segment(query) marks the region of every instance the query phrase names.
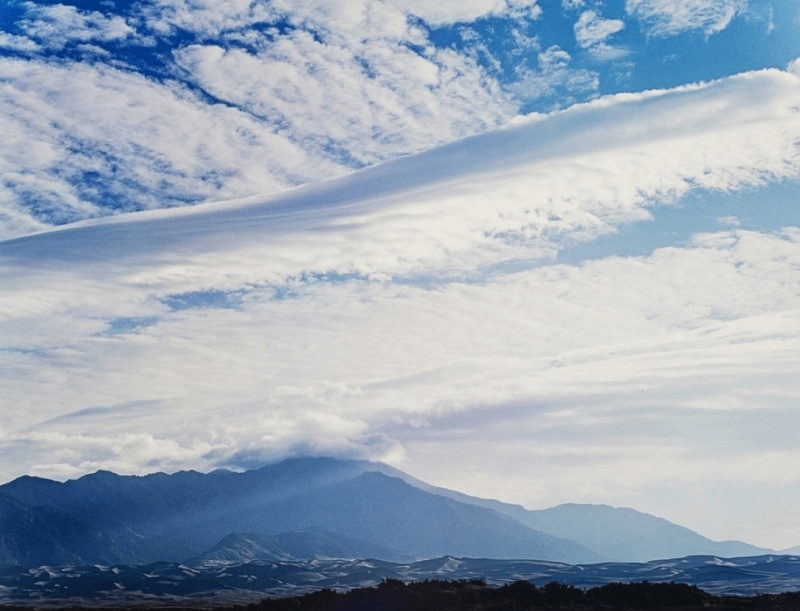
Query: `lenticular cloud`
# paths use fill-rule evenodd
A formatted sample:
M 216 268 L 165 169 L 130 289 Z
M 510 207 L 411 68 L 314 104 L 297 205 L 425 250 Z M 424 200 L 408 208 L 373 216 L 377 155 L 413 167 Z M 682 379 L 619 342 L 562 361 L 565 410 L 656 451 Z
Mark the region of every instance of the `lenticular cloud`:
M 648 206 L 673 201 L 693 188 L 733 190 L 797 175 L 799 116 L 794 106 L 799 79 L 782 71 L 766 71 L 735 76 L 715 83 L 646 94 L 621 94 L 552 114 L 521 119 L 519 124 L 357 172 L 335 181 L 305 187 L 274 196 L 181 211 L 133 215 L 7 245 L 10 250 L 23 249 L 45 258 L 106 261 L 109 271 L 122 264 L 154 291 L 190 290 L 229 289 L 237 282 L 270 283 L 311 275 L 332 274 L 383 274 L 409 276 L 446 273 L 465 277 L 486 266 L 510 260 L 537 258 L 554 254 L 565 240 L 585 241 L 614 230 L 618 224 L 649 218 Z M 171 264 L 175 250 L 181 253 L 180 264 Z

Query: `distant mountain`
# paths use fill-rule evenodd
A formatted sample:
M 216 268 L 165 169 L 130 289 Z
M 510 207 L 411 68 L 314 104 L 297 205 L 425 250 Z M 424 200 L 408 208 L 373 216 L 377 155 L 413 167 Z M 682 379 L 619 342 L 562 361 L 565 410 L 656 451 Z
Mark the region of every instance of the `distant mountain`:
M 387 465 L 378 464 L 381 472 L 397 477 L 420 489 L 464 503 L 486 507 L 512 517 L 521 523 L 540 532 L 575 541 L 607 560 L 619 562 L 640 562 L 693 555 L 714 555 L 724 557 L 742 557 L 776 553 L 771 549 L 754 546 L 740 541 L 714 541 L 691 530 L 658 517 L 631 509 L 592 504 L 565 504 L 545 510 L 529 510 L 520 505 L 476 497 L 426 483 Z M 785 554 L 800 554 L 800 546 L 779 552 Z
M 728 558 L 763 555 L 774 551 L 738 541 L 714 541 L 686 528 L 657 517 L 628 508 L 616 508 L 605 505 L 565 504 L 549 509 L 523 512 L 515 511 L 511 514 L 527 526 L 557 536 L 567 536 L 610 560 L 629 562 L 643 562 L 659 559 L 698 555 L 714 555 Z
M 27 565 L 90 562 L 181 562 L 202 557 L 211 562 L 296 558 L 373 556 L 387 560 L 430 558 L 447 555 L 467 557 L 535 559 L 575 564 L 608 561 L 636 562 L 693 555 L 749 556 L 772 552 L 740 542 L 716 542 L 662 519 L 630 509 L 596 505 L 562 505 L 551 509 L 530 511 L 522 507 L 431 486 L 385 464 L 325 458 L 292 459 L 242 474 L 221 470 L 206 474 L 189 471 L 171 475 L 121 476 L 102 471 L 63 483 L 25 476 L 0 487 L 9 516 L 0 527 L 0 561 Z M 38 524 L 26 529 L 20 524 Z
M 102 471 L 63 483 L 25 476 L 0 487 L 0 491 L 29 509 L 51 504 L 64 514 L 78 517 L 114 542 L 127 553 L 145 561 L 182 561 L 204 554 L 229 534 L 246 532 L 270 535 L 318 528 L 415 557 L 430 557 L 448 554 L 505 558 L 532 558 L 570 562 L 593 562 L 602 558 L 575 542 L 538 532 L 492 509 L 464 503 L 416 488 L 397 478 L 376 472 L 372 463 L 319 458 L 291 460 L 244 473 L 217 471 L 205 475 L 195 472 L 181 472 L 173 475 L 121 476 Z
M 570 562 L 589 562 L 602 560 L 600 556 L 571 541 L 537 532 L 494 510 L 463 503 L 418 489 L 397 478 L 376 472 L 365 472 L 355 478 L 267 506 L 249 519 L 260 528 L 319 526 L 331 531 L 362 539 L 421 557 L 441 556 L 445 550 L 454 555 L 477 557 L 510 558 L 532 558 Z
M 474 497 L 458 492 L 433 486 L 402 473 L 406 481 L 429 492 L 451 498 L 460 502 L 491 508 L 514 518 L 521 523 L 540 532 L 575 541 L 606 559 L 617 562 L 644 562 L 667 558 L 675 558 L 693 555 L 714 555 L 724 557 L 743 557 L 774 553 L 772 549 L 754 546 L 740 541 L 714 541 L 691 530 L 658 517 L 629 508 L 617 508 L 606 505 L 590 504 L 565 504 L 542 510 L 528 510 L 520 505 L 504 503 L 496 500 Z M 780 551 L 785 554 L 800 553 L 799 547 Z M 391 473 L 398 472 L 389 466 L 384 472 Z
M 17 500 L 5 494 L 0 494 L 0 565 L 40 566 L 47 564 L 60 565 L 130 563 L 138 562 L 140 558 L 136 555 L 119 549 L 112 537 L 95 529 L 71 515 L 51 506 L 31 508 L 24 505 Z
M 347 559 L 374 558 L 397 562 L 413 562 L 415 558 L 388 548 L 319 529 L 286 532 L 278 535 L 269 535 L 254 533 L 231 533 L 206 553 L 187 561 L 190 566 L 212 566 L 241 564 L 249 562 L 266 562 L 331 558 Z

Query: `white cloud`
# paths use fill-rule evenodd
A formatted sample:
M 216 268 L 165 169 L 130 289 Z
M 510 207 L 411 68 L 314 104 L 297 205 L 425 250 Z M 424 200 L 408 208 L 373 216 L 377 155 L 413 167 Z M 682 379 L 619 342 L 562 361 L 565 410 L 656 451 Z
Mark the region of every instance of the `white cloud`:
M 29 38 L 23 36 L 13 35 L 6 32 L 0 32 L 0 48 L 16 51 L 30 52 L 37 51 L 41 48 L 39 44 Z
M 242 29 L 257 23 L 274 21 L 280 13 L 268 3 L 262 1 L 238 0 L 163 0 L 156 2 L 146 2 L 137 7 L 137 17 L 146 28 L 160 35 L 172 34 L 177 28 L 211 38 L 216 38 L 226 31 Z
M 605 42 L 607 38 L 623 29 L 625 25 L 623 21 L 615 19 L 604 19 L 593 10 L 587 10 L 582 13 L 574 26 L 575 37 L 579 46 L 585 49 L 593 47 Z
M 747 7 L 749 0 L 626 0 L 626 11 L 632 16 L 644 22 L 647 26 L 650 34 L 657 36 L 670 36 L 693 30 L 703 30 L 708 37 L 727 28 L 734 17 L 742 13 Z
M 599 77 L 597 73 L 582 69 L 575 69 L 570 67 L 571 57 L 568 52 L 559 47 L 554 45 L 536 54 L 540 70 L 536 71 L 525 68 L 518 70 L 516 82 L 506 88 L 519 99 L 525 101 L 530 101 L 542 98 L 554 98 L 558 100 L 558 107 L 575 103 L 574 94 L 597 91 L 599 84 Z
M 476 265 L 547 255 L 564 236 L 591 238 L 613 229 L 616 224 L 648 217 L 644 206 L 657 200 L 674 199 L 696 187 L 729 190 L 796 175 L 800 166 L 796 144 L 800 118 L 794 106 L 800 80 L 779 70 L 741 75 L 712 84 L 644 94 L 614 96 L 505 129 L 371 168 L 329 185 L 322 184 L 239 205 L 207 206 L 192 212 L 128 218 L 106 230 L 125 236 L 141 224 L 153 239 L 183 252 L 181 265 L 173 268 L 170 263 L 142 267 L 138 277 L 164 293 L 207 289 L 223 277 L 231 280 L 221 288 L 228 289 L 237 282 L 254 283 L 272 282 L 306 273 L 425 274 L 446 270 L 469 275 Z M 234 237 L 226 249 L 216 227 L 222 221 Z M 72 254 L 103 259 L 96 244 L 88 251 L 76 251 Z M 308 249 L 297 236 L 313 232 L 315 248 Z M 107 229 L 86 227 L 78 231 L 89 234 Z M 286 213 L 296 207 L 307 212 L 297 215 Z M 264 253 L 265 236 L 274 241 Z
M 515 109 L 500 88 L 474 61 L 449 49 L 433 50 L 422 32 L 409 25 L 405 11 L 416 11 L 416 7 L 365 0 L 347 3 L 325 1 L 277 4 L 273 8 L 301 29 L 276 37 L 248 38 L 253 50 L 225 49 L 215 45 L 193 45 L 176 53 L 180 66 L 189 71 L 204 89 L 275 125 L 290 138 L 308 148 L 340 151 L 358 164 L 366 164 L 413 152 L 497 126 L 511 117 Z M 506 2 L 488 3 L 437 3 L 435 10 L 454 19 L 464 11 L 473 17 L 506 7 Z M 407 48 L 410 42 L 428 48 L 422 55 Z M 534 7 L 534 2 L 513 3 L 513 8 Z
M 344 168 L 320 156 L 310 154 L 273 131 L 272 127 L 227 106 L 206 104 L 184 88 L 159 85 L 143 77 L 100 65 L 42 62 L 1 59 L 0 131 L 5 135 L 0 157 L 4 178 L 0 194 L 0 213 L 7 218 L 0 229 L 3 238 L 28 232 L 45 223 L 61 222 L 99 215 L 115 210 L 146 209 L 206 199 L 221 199 L 277 190 L 342 173 Z
M 62 5 L 40 6 L 29 3 L 21 27 L 33 38 L 5 37 L 5 44 L 33 50 L 36 44 L 58 48 L 70 43 L 90 57 L 92 63 L 1 59 L 4 76 L 0 120 L 8 144 L 0 153 L 0 161 L 8 178 L 0 195 L 0 236 L 21 235 L 38 227 L 117 212 L 255 195 L 336 176 L 349 169 L 410 153 L 498 126 L 513 117 L 518 102 L 472 59 L 449 49 L 433 49 L 421 30 L 407 20 L 407 7 L 371 0 L 355 2 L 266 3 L 171 0 L 139 5 L 126 20 Z M 148 37 L 180 30 L 195 33 L 195 44 L 174 49 L 175 69 L 191 83 L 188 87 L 169 80 L 156 81 L 129 73 L 118 64 L 97 62 L 109 53 L 97 44 L 109 41 L 152 44 Z M 454 20 L 465 10 L 470 14 L 536 12 L 536 3 L 522 0 L 513 2 L 436 5 Z M 262 26 L 281 22 L 290 25 L 284 32 Z
M 571 59 L 569 53 L 557 46 L 552 46 L 538 54 L 538 61 L 543 73 L 554 72 L 566 68 Z
M 317 0 L 301 3 L 279 0 L 274 2 L 238 0 L 232 2 L 220 0 L 205 0 L 201 2 L 182 0 L 167 0 L 143 4 L 139 9 L 139 16 L 145 26 L 160 34 L 167 34 L 178 28 L 198 34 L 202 39 L 215 40 L 237 35 L 256 24 L 262 25 L 286 22 L 297 28 L 316 32 L 335 44 L 357 43 L 366 39 L 373 40 L 385 39 L 421 41 L 419 33 L 407 23 L 406 12 L 392 3 L 373 0 L 355 0 L 345 3 L 328 0 Z M 248 37 L 257 40 L 264 35 L 257 30 L 249 32 Z M 267 35 L 276 32 L 267 30 Z
M 304 29 L 310 28 L 334 38 L 328 41 L 339 44 L 346 40 L 351 43 L 367 38 L 371 40 L 385 39 L 422 41 L 418 32 L 408 24 L 408 16 L 416 17 L 433 26 L 473 21 L 491 15 L 501 15 L 513 18 L 537 18 L 542 12 L 535 0 L 466 0 L 431 3 L 418 0 L 355 0 L 345 3 L 328 0 L 316 0 L 300 3 L 283 0 L 272 2 L 238 0 L 233 2 L 217 0 L 192 1 L 184 0 L 168 0 L 141 5 L 140 15 L 146 25 L 160 33 L 167 33 L 178 27 L 199 33 L 207 38 L 215 38 L 256 23 L 273 23 L 284 19 Z
M 326 151 L 342 151 L 359 164 L 367 164 L 426 148 L 496 126 L 512 116 L 514 109 L 496 83 L 486 78 L 474 62 L 449 50 L 439 50 L 424 58 L 395 42 L 379 42 L 356 49 L 320 42 L 301 30 L 266 46 L 257 54 L 211 46 L 190 46 L 177 54 L 177 62 L 192 74 L 203 88 L 218 97 L 229 101 L 271 124 L 280 126 L 279 131 L 307 150 L 322 154 Z
M 799 77 L 800 77 L 800 58 L 797 58 L 790 63 L 787 68 L 787 71 Z
M 81 42 L 98 41 L 103 42 L 124 40 L 135 35 L 134 29 L 120 16 L 107 16 L 95 11 L 79 11 L 76 7 L 62 4 L 41 6 L 30 2 L 25 2 L 26 18 L 19 23 L 21 29 L 30 37 L 37 40 L 44 46 L 59 48 L 71 42 Z
M 451 0 L 433 3 L 422 0 L 390 0 L 391 4 L 400 8 L 409 13 L 422 19 L 432 25 L 438 25 L 472 21 L 490 15 L 507 15 L 517 18 L 525 16 L 537 18 L 541 12 L 536 0 Z

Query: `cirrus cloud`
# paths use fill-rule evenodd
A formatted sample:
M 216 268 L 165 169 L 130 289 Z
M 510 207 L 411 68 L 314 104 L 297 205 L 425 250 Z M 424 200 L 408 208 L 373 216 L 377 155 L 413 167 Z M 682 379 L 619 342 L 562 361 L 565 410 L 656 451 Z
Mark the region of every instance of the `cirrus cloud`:
M 742 13 L 748 6 L 748 0 L 626 0 L 626 12 L 645 23 L 651 36 L 672 36 L 686 31 L 701 30 L 708 36 L 724 30 L 736 16 Z

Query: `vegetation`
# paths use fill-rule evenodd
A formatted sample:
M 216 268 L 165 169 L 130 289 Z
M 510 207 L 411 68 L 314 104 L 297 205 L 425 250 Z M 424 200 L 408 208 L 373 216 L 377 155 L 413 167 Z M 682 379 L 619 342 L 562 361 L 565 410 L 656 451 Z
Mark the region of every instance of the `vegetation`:
M 685 611 L 696 610 L 800 610 L 800 593 L 748 597 L 726 596 L 713 596 L 694 586 L 677 583 L 614 583 L 585 590 L 555 582 L 538 587 L 525 580 L 494 588 L 479 580 L 449 582 L 428 580 L 406 584 L 395 579 L 388 579 L 375 588 L 361 588 L 341 593 L 326 589 L 293 598 L 267 599 L 240 609 L 246 611 L 509 611 L 566 609 L 564 610 L 618 610 L 680 609 Z
M 617 611 L 647 611 L 657 609 L 663 611 L 800 611 L 800 592 L 751 596 L 714 596 L 697 587 L 679 583 L 613 583 L 586 590 L 554 582 L 538 587 L 524 580 L 499 587 L 490 587 L 482 580 L 439 581 L 433 580 L 405 583 L 395 579 L 386 579 L 376 587 L 366 587 L 340 592 L 327 588 L 300 596 L 281 598 L 269 598 L 249 605 L 229 606 L 200 600 L 177 603 L 147 603 L 106 607 L 102 605 L 60 607 L 52 600 L 46 605 L 48 609 L 59 608 L 63 611 L 378 611 Z M 31 611 L 31 606 L 0 605 L 0 611 Z

